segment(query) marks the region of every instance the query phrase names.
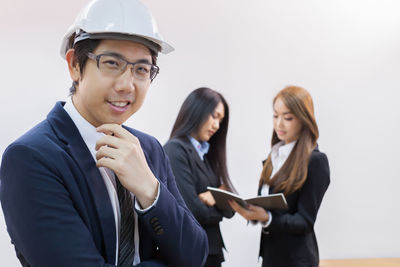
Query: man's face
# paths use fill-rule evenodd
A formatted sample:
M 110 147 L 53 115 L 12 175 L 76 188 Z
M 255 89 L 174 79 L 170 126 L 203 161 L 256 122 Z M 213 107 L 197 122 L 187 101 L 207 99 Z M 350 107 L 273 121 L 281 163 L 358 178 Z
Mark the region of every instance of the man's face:
M 122 124 L 141 107 L 144 101 L 146 94 L 151 82 L 150 80 L 141 80 L 135 79 L 131 70 L 132 65 L 129 65 L 124 72 L 117 75 L 103 72 L 97 67 L 96 61 L 92 59 L 88 59 L 82 75 L 77 69 L 72 75 L 74 80 L 78 80 L 79 84 L 75 93 L 72 98 L 75 106 L 81 115 L 89 122 L 96 127 L 106 123 L 111 123 Z M 145 61 L 152 64 L 152 58 L 149 49 L 143 45 L 129 41 L 113 40 L 103 40 L 93 52 L 96 55 L 107 53 L 112 53 L 120 56 L 130 62 Z

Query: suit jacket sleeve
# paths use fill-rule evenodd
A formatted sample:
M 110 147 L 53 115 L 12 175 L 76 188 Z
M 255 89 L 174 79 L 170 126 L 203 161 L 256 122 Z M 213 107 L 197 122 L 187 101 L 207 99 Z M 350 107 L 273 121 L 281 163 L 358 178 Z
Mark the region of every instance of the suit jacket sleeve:
M 177 188 L 174 175 L 173 174 L 168 160 L 160 144 L 157 141 L 158 149 L 162 155 L 165 173 L 165 177 L 156 177 L 161 181 L 160 186 L 160 192 L 157 204 L 145 213 L 140 215 L 145 223 L 144 225 L 152 236 L 159 248 L 159 252 L 163 261 L 168 263 L 169 266 L 186 267 L 192 267 L 202 266 L 208 254 L 208 240 L 205 232 L 192 215 L 190 211 L 187 207 L 182 197 Z
M 307 179 L 302 188 L 300 189 L 296 212 L 294 213 L 271 211 L 272 215 L 272 221 L 269 227 L 265 228 L 268 231 L 278 231 L 294 233 L 304 233 L 313 231 L 313 227 L 315 222 L 318 210 L 330 182 L 330 176 L 328 160 L 325 154 L 320 152 L 313 152 L 310 159 Z
M 184 147 L 180 143 L 174 142 L 170 142 L 163 146 L 169 158 L 173 172 L 176 178 L 176 182 L 180 192 L 188 207 L 192 212 L 195 217 L 202 225 L 213 224 L 220 222 L 222 220 L 223 216 L 222 212 L 215 207 L 210 207 L 201 202 L 198 196 L 194 179 L 195 171 L 197 171 L 189 159 L 190 155 L 186 151 Z M 233 216 L 231 214 L 226 214 Z
M 59 170 L 53 169 L 47 165 L 48 159 L 39 151 L 23 145 L 13 145 L 7 149 L 3 156 L 1 168 L 1 201 L 9 232 L 12 237 L 12 242 L 18 247 L 19 255 L 24 255 L 22 261 L 26 261 L 31 266 L 67 266 L 114 266 L 106 263 L 94 244 L 93 237 L 74 207 L 71 196 L 59 175 Z

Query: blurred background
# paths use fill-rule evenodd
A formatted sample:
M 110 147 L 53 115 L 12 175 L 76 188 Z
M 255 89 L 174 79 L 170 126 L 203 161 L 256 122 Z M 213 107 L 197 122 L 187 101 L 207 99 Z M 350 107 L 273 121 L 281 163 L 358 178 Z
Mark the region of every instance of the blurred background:
M 287 85 L 298 85 L 307 89 L 313 97 L 320 134 L 319 145 L 321 150 L 327 154 L 331 169 L 331 184 L 322 203 L 315 226 L 321 259 L 371 257 L 400 257 L 400 193 L 399 154 L 400 146 L 400 2 L 393 0 L 285 0 L 281 1 L 263 0 L 240 1 L 236 0 L 169 1 L 143 0 L 157 20 L 160 31 L 166 40 L 174 46 L 177 51 L 159 57 L 160 74 L 152 84 L 143 108 L 125 124 L 156 136 L 162 144 L 166 142 L 180 106 L 188 94 L 195 88 L 206 86 L 221 92 L 230 104 L 230 124 L 228 134 L 228 166 L 232 180 L 241 195 L 248 197 L 255 195 L 262 166 L 261 162 L 269 154 L 272 129 L 272 99 L 277 92 Z M 0 101 L 0 155 L 8 144 L 43 119 L 58 100 L 66 100 L 71 83 L 66 64 L 59 54 L 60 43 L 64 33 L 86 1 L 15 0 L 2 2 L 0 13 L 1 42 L 0 49 L 1 96 Z M 262 266 L 258 258 L 260 227 L 249 225 L 236 214 L 233 219 L 223 221 L 222 230 L 227 250 L 225 266 Z M 5 226 L 4 219 L 0 211 L 0 256 L 3 266 L 19 266 Z

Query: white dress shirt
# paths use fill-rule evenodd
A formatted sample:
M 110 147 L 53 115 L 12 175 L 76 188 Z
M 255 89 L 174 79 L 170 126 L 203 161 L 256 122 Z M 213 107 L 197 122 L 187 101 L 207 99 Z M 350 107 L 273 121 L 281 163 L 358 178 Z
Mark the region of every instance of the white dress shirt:
M 272 172 L 270 178 L 271 179 L 280 169 L 288 158 L 296 143 L 296 141 L 294 141 L 288 144 L 284 144 L 284 142 L 280 141 L 273 146 L 271 150 L 271 154 Z M 270 194 L 269 193 L 269 185 L 264 183 L 261 189 L 261 195 L 265 196 Z M 268 227 L 272 221 L 272 215 L 268 210 L 269 217 L 268 221 L 261 224 L 264 228 Z
M 104 136 L 104 134 L 97 132 L 95 127 L 82 117 L 73 104 L 71 96 L 69 97 L 64 106 L 65 110 L 71 118 L 78 129 L 85 143 L 96 162 L 96 152 L 95 148 L 97 140 Z M 120 221 L 121 216 L 118 198 L 116 188 L 115 175 L 113 171 L 107 168 L 101 167 L 99 169 L 106 186 L 111 203 L 115 219 L 116 233 L 116 260 L 115 265 L 118 265 L 118 249 L 119 243 Z M 160 189 L 158 183 L 158 191 L 156 199 L 152 205 L 145 209 L 141 209 L 141 208 L 133 194 L 131 193 L 133 199 L 135 199 L 135 208 L 133 207 L 135 214 L 135 229 L 134 233 L 135 245 L 135 252 L 133 265 L 140 264 L 139 245 L 138 216 L 136 212 L 145 212 L 157 203 Z

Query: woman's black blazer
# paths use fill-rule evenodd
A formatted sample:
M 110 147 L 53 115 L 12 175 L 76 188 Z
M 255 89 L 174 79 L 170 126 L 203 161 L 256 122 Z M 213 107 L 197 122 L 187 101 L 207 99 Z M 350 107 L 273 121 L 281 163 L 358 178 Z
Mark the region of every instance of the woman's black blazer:
M 223 217 L 231 218 L 234 214 L 233 212 L 224 212 L 214 207 L 210 207 L 202 203 L 197 195 L 207 191 L 207 186 L 219 187 L 221 185 L 220 180 L 211 169 L 207 159 L 207 154 L 202 161 L 197 152 L 187 137 L 181 139 L 175 138 L 170 139 L 164 146 L 165 151 L 169 159 L 176 180 L 177 186 L 188 207 L 195 217 L 205 230 L 207 234 L 209 243 L 209 255 L 223 255 L 222 249 L 224 245 L 220 230 L 219 223 Z
M 308 175 L 302 188 L 287 196 L 286 197 L 289 209 L 286 211 L 271 211 L 272 215 L 272 222 L 268 227 L 263 229 L 261 238 L 260 249 L 260 254 L 263 258 L 263 267 L 317 267 L 319 263 L 319 255 L 317 242 L 314 230 L 314 225 L 321 202 L 330 182 L 330 173 L 328 160 L 325 154 L 320 152 L 317 147 L 312 153 L 309 161 L 308 170 Z M 268 192 L 275 193 L 272 186 Z M 261 186 L 258 191 L 260 195 Z

